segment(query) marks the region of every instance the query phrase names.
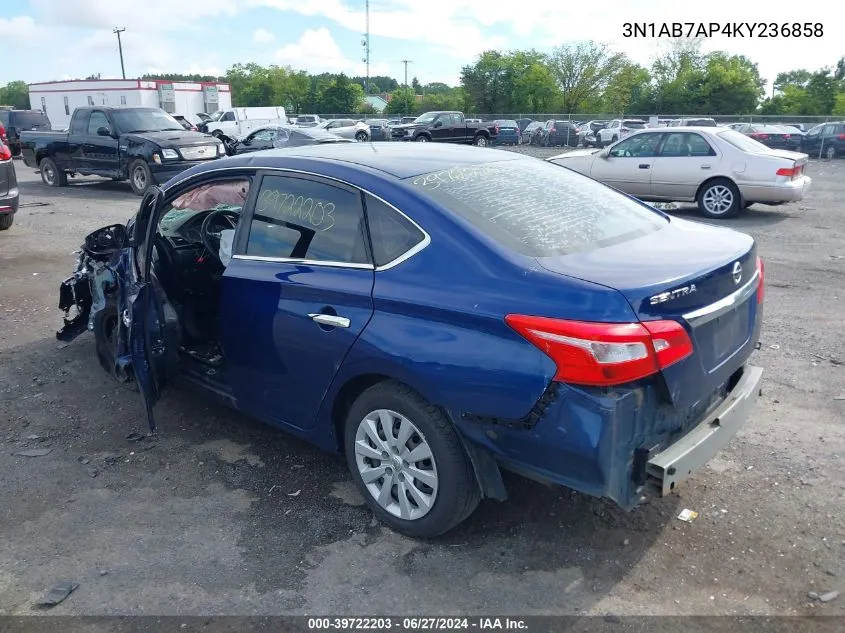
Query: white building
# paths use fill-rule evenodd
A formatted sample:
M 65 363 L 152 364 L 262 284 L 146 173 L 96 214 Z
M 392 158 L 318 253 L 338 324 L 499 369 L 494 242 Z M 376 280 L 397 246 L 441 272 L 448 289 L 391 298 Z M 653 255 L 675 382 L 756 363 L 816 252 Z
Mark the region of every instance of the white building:
M 157 80 L 77 80 L 29 84 L 30 108 L 41 109 L 48 117 L 54 129 L 67 129 L 75 107 L 102 105 L 118 105 L 160 107 L 170 113 L 190 116 L 200 112 L 210 113 L 232 107 L 230 85 L 210 82 L 194 83 Z

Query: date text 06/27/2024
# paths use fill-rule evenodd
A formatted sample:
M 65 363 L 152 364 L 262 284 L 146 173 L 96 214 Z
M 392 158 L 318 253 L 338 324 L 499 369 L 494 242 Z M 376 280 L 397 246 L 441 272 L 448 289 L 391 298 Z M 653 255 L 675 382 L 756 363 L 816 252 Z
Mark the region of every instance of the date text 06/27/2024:
M 724 36 L 739 38 L 818 38 L 824 35 L 823 23 L 801 22 L 784 23 L 766 22 L 730 22 L 726 23 L 682 22 L 656 23 L 650 22 L 623 23 L 622 36 L 628 38 L 679 38 Z

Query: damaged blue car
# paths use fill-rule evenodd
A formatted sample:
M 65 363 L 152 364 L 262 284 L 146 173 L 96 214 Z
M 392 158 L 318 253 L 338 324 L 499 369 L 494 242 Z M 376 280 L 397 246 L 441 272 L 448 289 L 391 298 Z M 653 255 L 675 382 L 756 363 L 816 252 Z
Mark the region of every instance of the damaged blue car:
M 61 286 L 59 304 L 66 322 L 57 336 L 66 341 L 91 330 L 100 364 L 115 378 L 136 383 L 154 429 L 154 406 L 165 389 L 192 382 L 231 406 L 345 457 L 354 480 L 373 512 L 393 529 L 421 539 L 443 534 L 468 517 L 482 498 L 507 499 L 502 470 L 612 500 L 630 511 L 647 492 L 667 496 L 722 448 L 747 421 L 759 393 L 762 370 L 747 363 L 759 337 L 763 310 L 763 265 L 751 236 L 672 217 L 566 168 L 518 154 L 451 145 L 351 144 L 258 152 L 191 168 L 163 186 L 148 190 L 133 221 L 100 229 L 85 238 L 75 272 Z

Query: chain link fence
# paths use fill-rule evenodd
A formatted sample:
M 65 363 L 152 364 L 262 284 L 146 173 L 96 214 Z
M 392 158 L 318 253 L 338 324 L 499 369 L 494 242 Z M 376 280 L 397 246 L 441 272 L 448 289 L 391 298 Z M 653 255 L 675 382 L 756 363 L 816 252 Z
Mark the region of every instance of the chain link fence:
M 615 119 L 641 119 L 646 121 L 655 116 L 662 120 L 667 120 L 685 118 L 713 118 L 718 124 L 739 123 L 755 123 L 790 124 L 801 123 L 809 125 L 814 125 L 831 121 L 839 121 L 844 117 L 828 116 L 775 115 L 748 114 L 744 115 L 674 114 L 629 114 L 587 113 L 516 113 L 494 114 L 475 114 L 465 113 L 466 118 L 478 118 L 484 121 L 529 119 L 542 122 L 550 120 L 573 121 L 579 121 L 583 122 L 597 120 L 607 121 Z M 400 118 L 408 115 L 346 114 L 325 114 L 319 115 L 324 119 L 391 119 Z

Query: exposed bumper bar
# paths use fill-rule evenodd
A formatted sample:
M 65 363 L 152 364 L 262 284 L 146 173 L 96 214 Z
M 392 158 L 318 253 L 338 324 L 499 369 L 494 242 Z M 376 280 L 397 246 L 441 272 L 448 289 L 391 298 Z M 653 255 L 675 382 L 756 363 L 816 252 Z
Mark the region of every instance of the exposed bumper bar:
M 656 484 L 664 497 L 672 492 L 676 487 L 704 465 L 731 440 L 747 420 L 760 392 L 759 386 L 763 369 L 748 365 L 742 377 L 723 403 L 685 436 L 648 460 L 646 470 L 649 482 Z

